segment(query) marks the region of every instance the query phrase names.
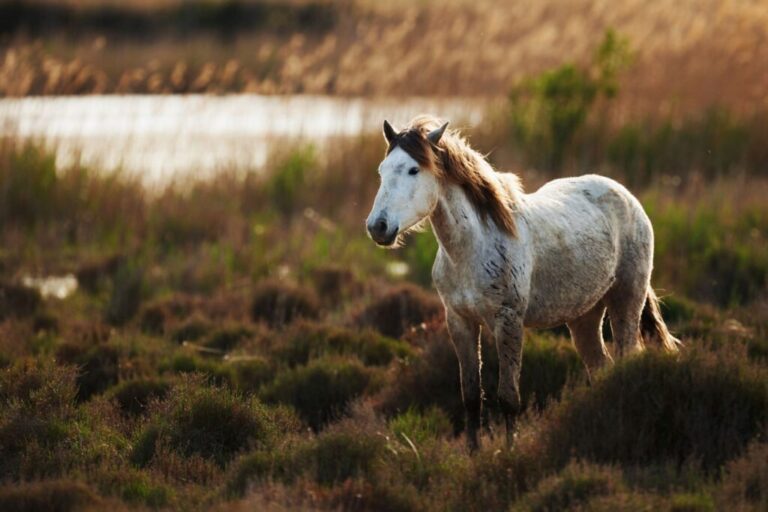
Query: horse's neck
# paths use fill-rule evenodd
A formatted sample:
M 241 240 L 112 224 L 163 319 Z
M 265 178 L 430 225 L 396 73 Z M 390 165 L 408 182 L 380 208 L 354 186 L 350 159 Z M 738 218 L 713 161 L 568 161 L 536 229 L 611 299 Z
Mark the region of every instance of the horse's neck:
M 443 187 L 443 192 L 430 218 L 434 233 L 441 247 L 453 263 L 461 261 L 464 256 L 473 254 L 480 248 L 485 238 L 486 227 L 479 214 L 459 185 L 448 184 Z

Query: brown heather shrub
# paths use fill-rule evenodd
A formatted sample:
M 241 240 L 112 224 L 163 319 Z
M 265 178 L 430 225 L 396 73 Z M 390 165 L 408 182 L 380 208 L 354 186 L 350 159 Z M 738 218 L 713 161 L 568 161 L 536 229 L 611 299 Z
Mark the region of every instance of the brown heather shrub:
M 753 438 L 763 432 L 768 420 L 768 375 L 765 367 L 750 362 L 743 347 L 732 345 L 716 351 L 701 347 L 690 347 L 679 356 L 650 351 L 621 361 L 596 379 L 592 386 L 577 389 L 551 408 L 543 420 L 541 435 L 547 446 L 547 453 L 556 467 L 564 464 L 569 456 L 574 456 L 608 464 L 639 465 L 670 462 L 676 464 L 697 463 L 707 472 L 715 472 L 726 462 L 741 453 Z
M 52 360 L 32 359 L 23 359 L 15 362 L 14 366 L 0 370 L 0 478 L 13 480 L 57 476 L 75 468 L 91 468 L 110 463 L 117 458 L 117 451 L 125 446 L 125 441 L 119 434 L 103 423 L 103 416 L 76 407 L 76 371 L 74 367 L 56 365 Z
M 110 390 L 110 394 L 117 403 L 122 413 L 130 417 L 136 417 L 144 414 L 149 406 L 151 401 L 164 399 L 167 395 L 172 385 L 166 380 L 152 378 L 138 379 L 122 382 Z
M 310 278 L 313 285 L 319 297 L 322 297 L 324 301 L 329 301 L 334 308 L 339 306 L 342 300 L 358 296 L 363 292 L 364 286 L 362 282 L 356 277 L 354 272 L 348 268 L 341 267 L 336 265 L 327 265 L 316 268 L 311 271 Z
M 275 378 L 261 390 L 260 394 L 267 402 L 291 405 L 309 426 L 317 431 L 331 421 L 345 414 L 350 403 L 364 394 L 376 390 L 381 384 L 381 379 L 376 371 L 361 364 L 358 359 L 350 357 L 326 357 L 312 360 L 306 365 L 282 371 Z
M 78 343 L 65 342 L 56 349 L 56 359 L 65 364 L 73 365 L 78 369 L 77 384 L 78 388 L 77 397 L 78 401 L 84 401 L 96 394 L 103 392 L 118 382 L 119 374 L 120 352 L 116 346 L 106 343 L 101 343 L 90 345 L 82 342 Z
M 71 512 L 87 510 L 97 510 L 103 506 L 103 500 L 88 486 L 82 482 L 66 479 L 46 480 L 3 485 L 0 489 L 0 510 L 8 512 Z
M 153 509 L 159 509 L 178 505 L 175 501 L 176 496 L 173 488 L 165 483 L 154 474 L 128 467 L 120 467 L 113 470 L 101 471 L 97 478 L 99 491 L 106 496 L 113 496 L 130 505 L 147 507 Z
M 257 322 L 265 322 L 272 327 L 281 327 L 290 323 L 299 318 L 317 318 L 320 307 L 318 299 L 312 290 L 275 280 L 268 280 L 260 283 L 255 288 L 251 305 L 251 318 Z
M 199 314 L 195 314 L 178 325 L 174 330 L 170 338 L 175 342 L 180 344 L 186 342 L 197 341 L 210 332 L 212 328 L 211 322 L 206 318 Z
M 6 282 L 0 282 L 0 320 L 10 317 L 28 317 L 34 314 L 38 309 L 42 301 L 39 293 L 35 290 L 19 285 Z
M 716 500 L 721 510 L 755 511 L 768 509 L 768 444 L 764 441 L 755 441 L 747 448 L 742 456 L 729 462 L 725 467 L 720 485 L 716 491 Z
M 428 321 L 443 314 L 444 308 L 439 298 L 415 285 L 409 284 L 401 284 L 387 291 L 380 297 L 373 300 L 370 304 L 354 315 L 353 321 L 356 325 L 372 327 L 388 337 L 399 338 L 412 327 Z
M 222 468 L 238 453 L 252 447 L 273 447 L 278 436 L 298 429 L 298 420 L 284 409 L 267 407 L 253 397 L 246 398 L 226 388 L 205 385 L 199 377 L 185 377 L 173 388 L 166 401 L 160 403 L 152 413 L 148 422 L 139 435 L 133 448 L 132 461 L 140 467 L 162 462 L 162 457 L 177 456 L 195 464 L 198 458 Z
M 276 361 L 292 367 L 306 364 L 312 359 L 330 355 L 348 355 L 355 356 L 368 366 L 388 365 L 394 358 L 407 358 L 413 355 L 413 349 L 405 342 L 383 336 L 372 330 L 356 330 L 324 324 L 302 321 L 294 324 L 280 333 L 267 335 L 270 345 L 268 349 L 270 357 Z
M 547 512 L 555 512 L 563 510 L 571 510 L 583 508 L 595 497 L 610 495 L 614 495 L 622 491 L 624 487 L 622 473 L 614 468 L 597 466 L 586 463 L 572 462 L 558 473 L 539 482 L 535 489 L 528 493 L 515 503 L 511 510 L 516 511 Z
M 410 360 L 398 365 L 391 385 L 385 388 L 379 398 L 379 407 L 382 412 L 391 415 L 414 408 L 422 411 L 435 405 L 447 413 L 457 432 L 464 427 L 464 409 L 461 399 L 459 371 L 457 359 L 443 320 L 437 320 L 427 324 L 425 328 L 414 330 L 405 337 L 406 341 L 421 348 L 420 354 Z M 520 382 L 522 403 L 525 410 L 531 406 L 541 410 L 550 401 L 558 398 L 569 382 L 576 381 L 584 377 L 583 366 L 571 342 L 528 331 L 525 336 L 522 369 Z M 484 392 L 484 422 L 489 422 L 500 412 L 497 405 L 498 359 L 495 344 L 484 335 L 481 342 L 482 359 L 482 380 Z
M 91 293 L 96 293 L 110 280 L 114 277 L 124 262 L 124 256 L 118 254 L 89 260 L 79 265 L 75 272 L 76 277 L 78 282 L 78 286 Z

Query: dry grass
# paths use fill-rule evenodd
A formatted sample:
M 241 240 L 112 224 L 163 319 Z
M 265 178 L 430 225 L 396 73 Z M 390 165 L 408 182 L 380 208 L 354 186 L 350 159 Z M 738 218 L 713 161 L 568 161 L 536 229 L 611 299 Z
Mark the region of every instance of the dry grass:
M 333 5 L 333 22 L 318 32 L 299 25 L 279 33 L 265 29 L 222 37 L 195 31 L 183 36 L 115 37 L 107 30 L 86 30 L 76 39 L 55 32 L 32 39 L 17 34 L 6 36 L 0 71 L 0 95 L 104 93 L 225 92 L 298 93 L 356 95 L 469 95 L 504 96 L 515 81 L 568 61 L 586 62 L 605 29 L 612 27 L 629 38 L 636 53 L 635 64 L 623 80 L 622 111 L 664 115 L 689 113 L 718 102 L 742 111 L 768 100 L 768 68 L 757 64 L 768 60 L 765 42 L 768 12 L 760 1 L 728 2 L 686 0 L 682 2 L 669 0 L 606 2 L 579 0 L 567 3 L 535 0 L 498 2 L 457 0 L 449 3 L 380 2 L 358 1 Z

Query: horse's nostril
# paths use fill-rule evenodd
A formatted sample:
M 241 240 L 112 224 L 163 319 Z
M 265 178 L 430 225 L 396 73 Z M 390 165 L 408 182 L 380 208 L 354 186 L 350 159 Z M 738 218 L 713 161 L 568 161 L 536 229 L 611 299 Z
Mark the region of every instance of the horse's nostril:
M 387 231 L 387 224 L 385 220 L 381 219 L 379 219 L 375 224 L 375 229 L 376 233 L 382 235 L 386 233 Z

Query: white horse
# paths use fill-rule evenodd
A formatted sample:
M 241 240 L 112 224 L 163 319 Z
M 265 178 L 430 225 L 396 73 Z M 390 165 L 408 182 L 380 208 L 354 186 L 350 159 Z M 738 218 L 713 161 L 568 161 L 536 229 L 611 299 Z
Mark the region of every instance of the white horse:
M 590 374 L 612 361 L 602 338 L 602 321 L 607 309 L 618 356 L 642 350 L 643 338 L 675 352 L 679 341 L 670 335 L 660 315 L 657 298 L 650 284 L 653 250 L 652 226 L 639 201 L 623 185 L 605 177 L 593 175 L 553 180 L 534 193 L 524 194 L 514 173 L 496 173 L 482 155 L 470 148 L 464 139 L 430 116 L 419 116 L 399 133 L 385 120 L 383 131 L 389 147 L 379 169 L 381 184 L 367 222 L 368 233 L 379 246 L 396 246 L 401 235 L 429 219 L 439 245 L 431 276 L 445 306 L 447 325 L 459 361 L 463 402 L 467 413 L 467 432 L 470 449 L 477 449 L 481 410 L 481 397 L 479 336 L 482 325 L 494 336 L 499 358 L 499 401 L 506 420 L 508 442 L 512 437 L 520 404 L 519 386 L 524 327 L 549 327 L 567 324 L 576 347 Z

